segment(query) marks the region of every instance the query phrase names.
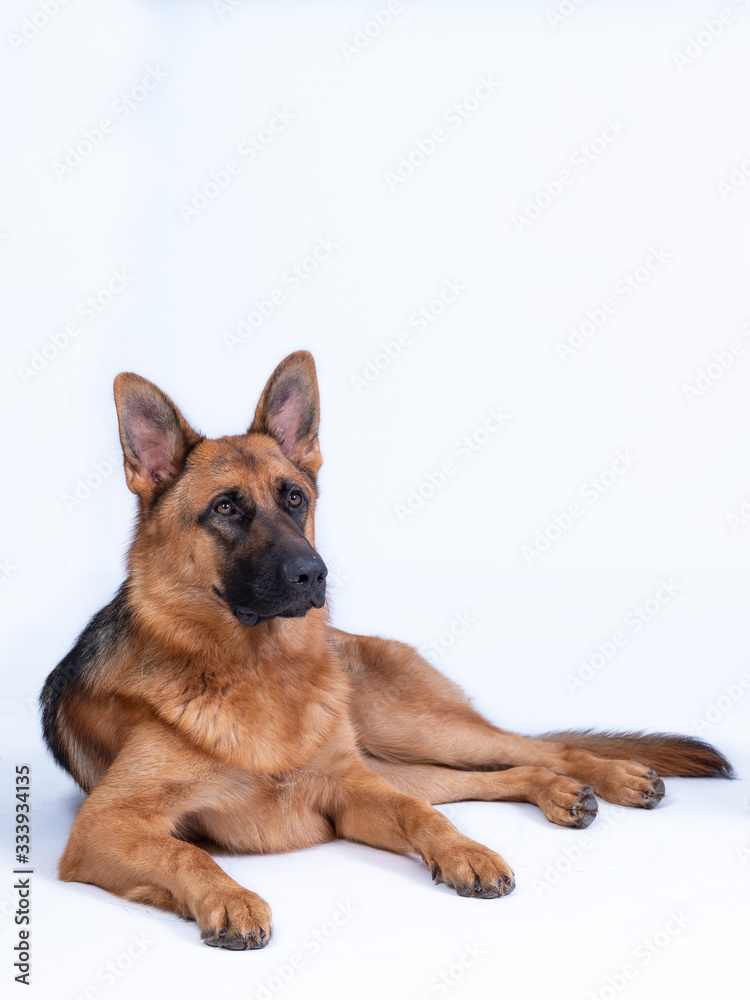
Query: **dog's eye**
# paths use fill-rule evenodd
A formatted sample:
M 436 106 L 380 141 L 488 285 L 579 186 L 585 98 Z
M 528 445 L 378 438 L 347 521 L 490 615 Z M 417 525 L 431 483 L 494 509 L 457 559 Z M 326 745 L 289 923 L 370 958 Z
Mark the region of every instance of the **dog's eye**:
M 225 516 L 228 516 L 235 513 L 235 509 L 232 504 L 225 500 L 223 500 L 216 504 L 214 508 L 216 512 Z
M 289 505 L 296 508 L 300 506 L 302 502 L 302 495 L 297 491 L 292 490 L 288 495 L 287 500 Z

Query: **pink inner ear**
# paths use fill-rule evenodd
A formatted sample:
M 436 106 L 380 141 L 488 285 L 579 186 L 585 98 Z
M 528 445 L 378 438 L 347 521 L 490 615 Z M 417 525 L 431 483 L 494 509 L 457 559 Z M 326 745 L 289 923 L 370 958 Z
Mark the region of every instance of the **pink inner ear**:
M 300 401 L 293 397 L 286 402 L 273 417 L 272 422 L 274 431 L 280 440 L 284 453 L 288 455 L 296 454 L 299 449 L 298 433 L 302 418 L 302 406 Z
M 167 430 L 161 431 L 151 423 L 135 418 L 131 424 L 130 431 L 137 455 L 150 477 L 157 481 L 174 475 L 176 471 L 173 435 Z

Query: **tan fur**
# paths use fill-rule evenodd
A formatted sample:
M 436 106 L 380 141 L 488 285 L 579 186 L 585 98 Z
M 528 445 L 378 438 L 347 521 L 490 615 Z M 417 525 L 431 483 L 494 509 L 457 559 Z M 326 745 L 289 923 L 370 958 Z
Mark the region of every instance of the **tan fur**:
M 114 893 L 195 918 L 208 944 L 238 949 L 261 947 L 271 938 L 269 905 L 234 882 L 193 839 L 208 839 L 237 852 L 284 852 L 344 837 L 381 848 L 420 854 L 435 876 L 465 895 L 496 897 L 513 889 L 513 871 L 499 855 L 461 835 L 430 803 L 469 798 L 535 802 L 553 823 L 585 826 L 596 810 L 591 788 L 614 803 L 651 807 L 664 790 L 649 764 L 668 760 L 670 773 L 690 773 L 689 755 L 661 756 L 657 745 L 606 742 L 566 735 L 558 743 L 528 739 L 497 729 L 473 709 L 461 691 L 403 643 L 346 634 L 330 626 L 326 609 L 312 609 L 302 618 L 276 618 L 247 629 L 212 590 L 219 586 L 223 550 L 197 522 L 198 514 L 225 483 L 242 483 L 264 511 L 273 502 L 272 485 L 280 475 L 318 474 L 317 414 L 298 441 L 289 430 L 313 397 L 314 367 L 310 355 L 298 351 L 271 376 L 248 434 L 203 440 L 178 413 L 167 421 L 173 460 L 159 456 L 146 469 L 126 423 L 144 404 L 150 384 L 131 375 L 118 376 L 117 393 L 128 485 L 139 497 L 140 519 L 129 557 L 128 600 L 136 625 L 103 662 L 97 662 L 61 700 L 55 728 L 77 781 L 90 793 L 75 822 L 60 867 L 61 879 L 94 883 Z M 299 383 L 300 400 L 280 411 L 288 387 Z M 304 534 L 314 544 L 313 510 Z M 162 393 L 158 406 L 173 406 Z

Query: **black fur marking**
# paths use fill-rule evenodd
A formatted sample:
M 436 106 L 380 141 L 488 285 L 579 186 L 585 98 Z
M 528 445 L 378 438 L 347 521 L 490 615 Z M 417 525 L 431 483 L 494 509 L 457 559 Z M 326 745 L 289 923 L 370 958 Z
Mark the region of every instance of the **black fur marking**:
M 113 600 L 93 617 L 78 638 L 77 642 L 70 651 L 48 676 L 40 695 L 44 739 L 57 764 L 74 776 L 69 759 L 59 739 L 57 728 L 57 719 L 60 701 L 64 693 L 80 688 L 86 668 L 109 652 L 122 641 L 123 635 L 127 630 L 131 617 L 131 612 L 127 604 L 126 584 L 122 584 Z

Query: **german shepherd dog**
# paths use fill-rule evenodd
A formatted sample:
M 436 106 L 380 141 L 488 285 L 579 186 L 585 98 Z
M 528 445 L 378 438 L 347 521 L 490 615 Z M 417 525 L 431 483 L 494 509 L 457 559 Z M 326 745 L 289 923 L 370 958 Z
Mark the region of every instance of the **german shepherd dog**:
M 462 895 L 487 899 L 506 895 L 514 889 L 513 870 L 500 855 L 461 834 L 432 804 L 471 799 L 534 802 L 553 824 L 584 829 L 595 819 L 598 795 L 612 803 L 650 809 L 665 795 L 661 776 L 731 776 L 730 763 L 712 747 L 687 736 L 564 732 L 531 739 L 497 728 L 473 709 L 460 689 L 402 642 L 347 634 L 331 626 L 326 607 L 326 566 L 314 548 L 314 509 L 317 497 L 319 400 L 313 357 L 300 350 L 288 356 L 270 376 L 247 433 L 210 440 L 193 430 L 169 398 L 153 384 L 130 372 L 116 376 L 115 393 L 127 486 L 138 497 L 138 518 L 125 581 L 114 599 L 92 619 L 68 654 L 48 677 L 41 696 L 44 736 L 55 759 L 87 793 L 59 865 L 60 879 L 95 884 L 123 898 L 154 905 L 195 920 L 206 945 L 234 950 L 263 948 L 272 936 L 271 910 L 265 901 L 230 878 L 196 840 L 244 853 L 283 852 L 344 838 L 382 849 L 420 855 L 436 880 Z

